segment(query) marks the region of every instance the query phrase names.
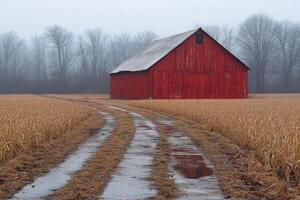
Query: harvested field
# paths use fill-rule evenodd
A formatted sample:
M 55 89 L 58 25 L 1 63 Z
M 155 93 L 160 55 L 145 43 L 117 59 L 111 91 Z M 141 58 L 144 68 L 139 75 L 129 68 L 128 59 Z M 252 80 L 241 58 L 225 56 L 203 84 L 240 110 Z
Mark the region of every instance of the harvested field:
M 88 117 L 93 111 L 85 106 L 80 105 L 77 103 L 68 102 L 41 97 L 28 95 L 5 95 L 0 97 L 0 162 L 13 158 L 21 152 L 25 152 L 40 147 L 46 143 L 50 143 L 55 139 L 62 136 L 75 126 Z
M 138 101 L 129 101 L 130 105 L 164 113 L 184 119 L 193 120 L 206 125 L 211 129 L 217 130 L 225 136 L 232 140 L 244 149 L 253 150 L 265 167 L 271 170 L 280 178 L 285 178 L 290 184 L 295 185 L 299 183 L 300 173 L 300 109 L 300 101 L 296 99 L 254 99 L 252 100 L 161 100 L 152 101 L 148 100 Z

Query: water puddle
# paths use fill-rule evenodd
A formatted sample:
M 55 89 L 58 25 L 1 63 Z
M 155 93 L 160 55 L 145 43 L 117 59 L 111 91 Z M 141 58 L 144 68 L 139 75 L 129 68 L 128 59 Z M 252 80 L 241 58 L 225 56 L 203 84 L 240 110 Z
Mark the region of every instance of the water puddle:
M 159 135 L 155 129 L 153 122 L 141 115 L 133 112 L 130 112 L 124 109 L 111 106 L 111 108 L 120 110 L 124 112 L 128 112 L 133 118 L 136 129 L 135 135 L 125 154 L 123 159 L 116 170 L 106 188 L 105 189 L 103 194 L 99 199 L 121 200 L 136 200 L 145 199 L 156 195 L 156 190 L 150 186 L 150 182 L 148 179 L 150 175 L 153 157 L 155 152 L 156 146 L 156 142 L 158 139 Z
M 13 199 L 45 199 L 49 195 L 66 184 L 71 178 L 74 173 L 82 168 L 85 162 L 93 156 L 104 142 L 106 138 L 110 135 L 115 126 L 116 122 L 115 118 L 111 114 L 104 112 L 100 112 L 104 117 L 105 125 L 101 129 L 97 131 L 96 129 L 91 130 L 91 136 L 82 144 L 78 148 L 78 149 L 68 156 L 63 163 L 54 168 L 48 173 L 44 175 L 37 178 L 33 183 L 26 185 L 23 189 L 16 193 Z
M 197 179 L 201 177 L 210 176 L 214 175 L 213 174 L 213 169 L 207 166 L 204 160 L 203 156 L 195 151 L 191 151 L 190 149 L 185 149 L 181 148 L 183 149 L 173 149 L 172 152 L 172 156 L 175 157 L 176 163 L 173 167 L 178 171 L 184 176 L 189 179 Z
M 193 143 L 191 139 L 186 136 L 183 132 L 177 130 L 172 120 L 165 118 L 159 118 L 158 121 L 161 124 L 165 125 L 166 131 L 168 135 L 168 142 L 170 146 L 171 154 L 169 165 L 170 172 L 172 175 L 182 194 L 178 199 L 182 200 L 187 199 L 196 200 L 200 199 L 205 200 L 217 200 L 224 199 L 219 187 L 217 177 L 213 173 L 213 168 L 209 162 L 199 150 Z

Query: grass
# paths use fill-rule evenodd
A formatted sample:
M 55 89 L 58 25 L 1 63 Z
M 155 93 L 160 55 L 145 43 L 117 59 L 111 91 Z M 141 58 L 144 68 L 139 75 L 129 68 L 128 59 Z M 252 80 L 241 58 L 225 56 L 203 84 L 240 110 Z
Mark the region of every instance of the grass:
M 54 99 L 50 99 L 43 97 L 28 95 L 0 95 L 0 163 L 13 158 L 23 152 L 27 152 L 52 142 L 56 139 L 65 135 L 74 127 L 78 125 L 81 121 L 89 117 L 93 112 L 92 110 L 77 103 L 68 102 Z
M 177 187 L 174 181 L 175 180 L 170 177 L 168 166 L 168 161 L 170 153 L 169 145 L 167 139 L 166 131 L 166 127 L 162 125 L 158 125 L 157 128 L 160 134 L 160 138 L 158 144 L 157 150 L 154 157 L 153 161 L 154 161 L 151 174 L 151 179 L 155 188 L 156 188 L 158 192 L 155 198 L 156 199 L 173 199 L 179 196 L 179 192 Z
M 202 124 L 206 124 L 209 128 L 217 130 L 225 136 L 233 141 L 241 147 L 255 152 L 256 155 L 264 166 L 278 176 L 285 179 L 290 183 L 294 185 L 299 184 L 300 172 L 300 99 L 269 99 L 227 100 L 154 100 L 130 101 L 129 104 L 134 106 L 148 109 L 169 114 L 181 118 L 192 120 Z

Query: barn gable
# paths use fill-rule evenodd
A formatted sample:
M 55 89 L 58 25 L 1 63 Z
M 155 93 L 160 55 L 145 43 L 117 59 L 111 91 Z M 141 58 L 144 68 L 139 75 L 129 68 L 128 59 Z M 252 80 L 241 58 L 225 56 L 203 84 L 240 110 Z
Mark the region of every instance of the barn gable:
M 159 61 L 184 42 L 190 37 L 201 30 L 206 35 L 211 38 L 214 42 L 230 54 L 231 57 L 235 59 L 242 64 L 245 68 L 249 69 L 245 64 L 232 54 L 215 40 L 208 34 L 200 28 L 175 35 L 157 40 L 153 42 L 150 46 L 140 53 L 136 55 L 122 63 L 113 70 L 112 69 L 111 74 L 122 72 L 133 72 L 146 70 L 153 66 L 153 65 Z M 196 39 L 201 39 L 201 37 L 196 37 Z

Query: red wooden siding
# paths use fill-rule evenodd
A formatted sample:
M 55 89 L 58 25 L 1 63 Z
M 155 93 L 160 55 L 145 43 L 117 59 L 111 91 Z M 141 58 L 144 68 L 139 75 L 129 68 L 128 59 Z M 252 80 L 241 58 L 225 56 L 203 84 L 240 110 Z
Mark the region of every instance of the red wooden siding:
M 146 99 L 151 97 L 149 96 L 150 90 L 150 80 L 148 71 L 144 71 L 140 72 L 136 72 L 134 73 L 128 72 L 122 72 L 115 74 L 111 74 L 111 97 L 113 98 L 138 99 Z
M 123 98 L 140 99 L 147 98 L 164 99 L 183 98 L 187 99 L 196 98 L 247 98 L 247 69 L 244 65 L 204 32 L 203 33 L 203 44 L 196 44 L 195 33 L 191 36 L 162 59 L 155 64 L 148 70 L 140 72 L 122 72 L 111 75 L 111 96 L 114 98 Z

